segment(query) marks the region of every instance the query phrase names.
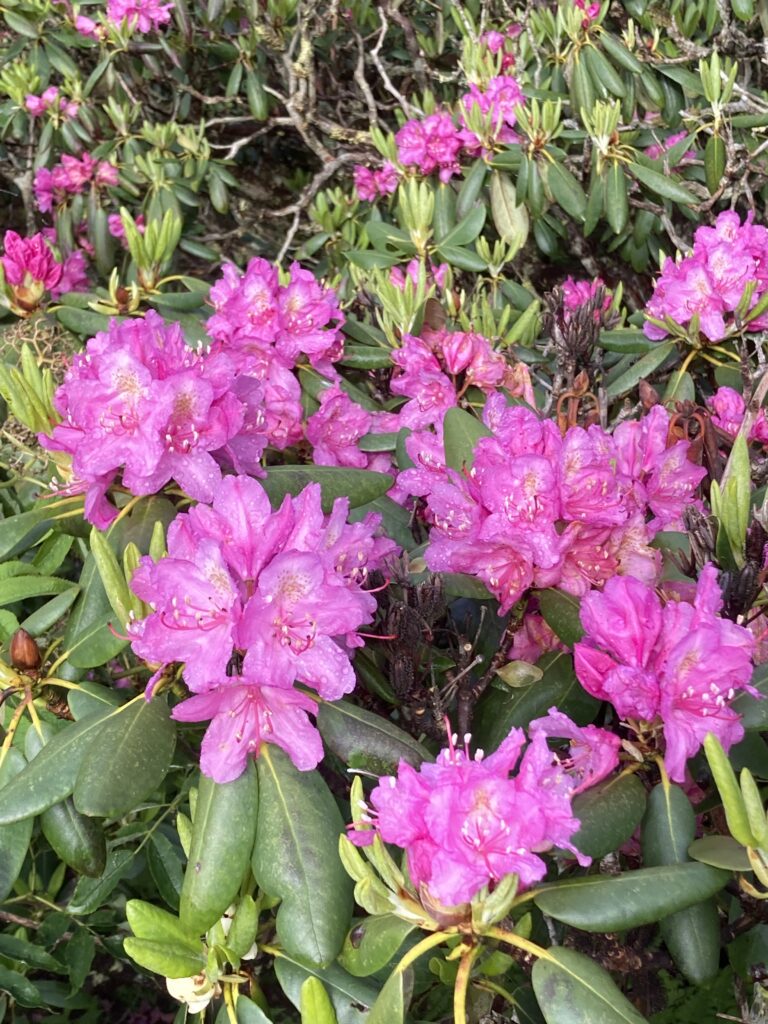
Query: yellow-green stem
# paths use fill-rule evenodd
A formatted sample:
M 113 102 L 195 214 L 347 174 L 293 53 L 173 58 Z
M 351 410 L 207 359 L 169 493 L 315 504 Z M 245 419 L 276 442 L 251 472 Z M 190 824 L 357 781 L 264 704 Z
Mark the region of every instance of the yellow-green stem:
M 481 949 L 480 945 L 475 945 L 466 951 L 461 958 L 454 987 L 454 1024 L 467 1024 L 466 1011 L 467 996 L 472 966 Z
M 486 933 L 489 937 L 494 938 L 507 944 L 518 948 L 538 958 L 550 960 L 554 959 L 548 951 L 548 950 L 514 933 L 497 928 L 492 928 Z
M 409 950 L 396 966 L 395 972 L 401 974 L 424 953 L 445 941 L 456 930 L 452 929 L 433 933 L 422 940 Z

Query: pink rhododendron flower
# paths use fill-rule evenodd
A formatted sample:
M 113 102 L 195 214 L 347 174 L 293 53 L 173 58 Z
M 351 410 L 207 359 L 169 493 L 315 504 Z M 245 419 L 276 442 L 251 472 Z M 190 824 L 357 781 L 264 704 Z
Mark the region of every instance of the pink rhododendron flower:
M 601 6 L 600 2 L 587 3 L 587 0 L 573 0 L 574 7 L 584 12 L 584 18 L 582 21 L 582 28 L 588 28 L 593 21 L 597 18 L 600 12 Z
M 119 26 L 125 19 L 133 30 L 143 34 L 157 29 L 170 21 L 170 13 L 174 6 L 174 2 L 162 3 L 158 0 L 107 0 L 107 16 L 111 22 Z
M 648 546 L 658 530 L 677 524 L 705 471 L 687 460 L 688 442 L 666 445 L 670 414 L 658 405 L 641 421 L 623 423 L 612 437 L 597 426 L 569 429 L 563 437 L 554 423 L 521 406 L 509 407 L 502 393 L 488 395 L 483 418 L 493 433 L 476 444 L 472 471 L 460 474 L 443 466 L 421 468 L 417 450 L 407 449 L 418 467 L 399 474 L 398 485 L 425 499 L 431 530 L 425 558 L 430 570 L 472 573 L 480 578 L 500 603 L 503 614 L 531 587 L 558 587 L 579 596 L 618 573 L 635 575 L 652 583 L 659 569 L 659 553 Z M 422 433 L 410 439 L 415 446 L 423 442 Z
M 236 365 L 221 349 L 194 352 L 186 344 L 179 324 L 167 324 L 152 310 L 144 318 L 124 323 L 112 320 L 108 332 L 99 333 L 89 341 L 85 352 L 75 356 L 62 386 L 56 392 L 54 404 L 62 419 L 50 436 L 40 434 L 40 443 L 48 449 L 72 455 L 70 491 L 86 491 L 86 517 L 103 529 L 118 512 L 103 499 L 107 489 L 122 471 L 122 484 L 133 494 L 155 494 L 172 479 L 197 500 L 210 500 L 221 481 L 220 462 L 231 463 L 235 441 L 248 440 L 235 451 L 246 471 L 257 473 L 266 438 L 249 405 L 236 396 Z
M 402 165 L 414 167 L 420 174 L 427 175 L 439 170 L 440 181 L 447 182 L 455 174 L 461 172 L 457 157 L 462 147 L 462 140 L 450 115 L 444 112 L 437 112 L 419 120 L 410 120 L 397 132 L 395 139 L 398 149 L 398 159 Z
M 504 72 L 515 65 L 515 57 L 507 48 L 508 42 L 520 35 L 521 27 L 517 25 L 511 25 L 503 33 L 496 30 L 489 30 L 479 37 L 480 44 L 485 46 L 491 54 L 495 55 L 501 51 L 502 56 L 501 63 L 501 71 Z
M 406 265 L 405 272 L 398 266 L 391 267 L 389 281 L 404 290 L 406 281 L 408 278 L 417 286 L 420 272 L 423 263 L 418 258 L 414 258 Z M 443 263 L 437 266 L 430 263 L 427 272 L 427 284 L 433 283 L 439 288 L 445 288 L 449 266 Z
M 488 126 L 488 136 L 496 143 L 510 143 L 517 140 L 517 135 L 513 129 L 516 122 L 515 107 L 525 101 L 517 81 L 512 76 L 503 75 L 492 78 L 482 89 L 475 83 L 470 84 L 469 92 L 460 99 L 459 105 L 462 128 L 460 138 L 465 148 L 473 155 L 479 155 L 482 151 L 483 139 L 470 129 L 466 119 L 472 111 L 477 111 L 486 119 Z
M 135 653 L 152 663 L 184 662 L 184 679 L 196 695 L 175 708 L 173 717 L 185 721 L 213 720 L 203 744 L 202 769 L 219 782 L 229 781 L 244 771 L 249 754 L 257 754 L 262 742 L 272 742 L 284 748 L 302 771 L 315 766 L 322 756 L 322 743 L 306 715 L 315 710 L 316 702 L 292 689 L 296 681 L 317 691 L 325 699 L 335 700 L 355 687 L 349 652 L 361 643 L 356 631 L 371 621 L 376 608 L 376 598 L 365 589 L 368 574 L 398 549 L 391 541 L 376 536 L 381 517 L 371 514 L 359 523 L 347 524 L 348 500 L 338 498 L 329 517 L 322 513 L 319 485 L 310 485 L 296 498 L 287 497 L 277 511 L 273 511 L 263 487 L 250 477 L 225 477 L 210 504 L 199 504 L 176 518 L 168 530 L 168 556 L 156 563 L 144 557 L 131 582 L 133 590 L 154 609 L 149 616 L 128 626 Z M 242 665 L 241 673 L 229 677 L 227 672 L 234 656 Z
M 393 193 L 398 186 L 400 174 L 391 162 L 385 162 L 379 170 L 371 170 L 361 165 L 356 165 L 354 169 L 354 183 L 358 197 L 362 200 L 372 202 L 379 198 Z
M 78 14 L 75 19 L 75 27 L 78 33 L 86 37 L 92 37 L 97 38 L 99 34 L 99 26 L 94 20 L 82 14 Z
M 115 238 L 121 241 L 123 247 L 127 249 L 127 243 L 125 237 L 125 231 L 122 219 L 119 214 L 110 214 L 107 219 L 109 233 Z M 143 235 L 146 229 L 146 222 L 143 214 L 138 214 L 134 219 L 135 225 L 138 232 Z
M 119 183 L 119 170 L 112 164 L 106 161 L 98 161 L 86 153 L 79 159 L 68 154 L 63 155 L 60 163 L 51 168 L 40 168 L 36 173 L 33 186 L 37 205 L 41 212 L 48 212 L 67 200 L 68 196 L 82 193 L 92 183 L 100 187 L 113 187 Z
M 707 733 L 713 732 L 727 750 L 745 734 L 738 715 L 729 705 L 739 689 L 758 695 L 750 685 L 755 640 L 749 630 L 719 616 L 722 600 L 715 567 L 709 564 L 702 570 L 692 603 L 672 600 L 664 604 L 653 589 L 631 578 L 614 577 L 607 582 L 602 592 L 592 591 L 582 600 L 581 619 L 587 635 L 574 648 L 576 672 L 582 685 L 590 694 L 613 704 L 621 718 L 646 723 L 646 729 L 656 725 L 664 731 L 666 769 L 673 781 L 684 781 L 686 761 L 698 751 Z
M 701 226 L 695 233 L 692 254 L 679 260 L 666 259 L 646 309 L 647 315 L 660 320 L 667 316 L 682 326 L 688 325 L 694 316 L 698 316 L 700 332 L 711 342 L 720 341 L 730 333 L 735 323 L 732 315 L 737 308 L 749 282 L 757 282 L 749 307 L 754 307 L 768 288 L 768 229 L 752 224 L 751 213 L 743 224 L 735 211 L 726 211 L 718 215 L 715 227 Z M 659 340 L 667 335 L 666 329 L 647 320 L 643 330 L 650 339 Z M 768 322 L 765 316 L 760 316 L 746 324 L 746 331 L 763 330 Z
M 10 290 L 9 305 L 20 316 L 26 316 L 38 308 L 46 291 L 54 290 L 61 280 L 63 269 L 45 240 L 44 236 L 40 233 L 27 237 L 22 237 L 13 231 L 6 231 L 3 242 L 4 253 L 0 260 L 3 268 L 6 284 Z
M 546 865 L 540 854 L 555 846 L 571 850 L 584 866 L 590 862 L 573 847 L 571 839 L 580 826 L 571 809 L 571 798 L 577 790 L 598 781 L 615 767 L 617 740 L 600 730 L 579 730 L 564 714 L 535 723 L 530 743 L 521 758 L 526 734 L 515 728 L 491 756 L 471 758 L 468 751 L 455 749 L 456 736 L 433 763 L 424 762 L 418 770 L 401 760 L 396 777 L 383 777 L 370 796 L 370 806 L 349 836 L 359 846 L 372 842 L 375 835 L 406 850 L 410 877 L 416 888 L 425 887 L 432 898 L 449 907 L 469 901 L 483 888 L 513 873 L 518 875 L 521 890 L 544 878 Z M 574 739 L 571 761 L 564 765 L 548 748 L 548 734 Z
M 684 130 L 669 136 L 660 143 L 654 143 L 645 148 L 645 152 L 646 156 L 654 160 L 661 158 L 663 154 L 671 149 L 679 142 L 686 137 L 688 133 Z M 682 155 L 677 166 L 696 157 L 695 151 L 689 150 Z
M 719 388 L 715 395 L 707 400 L 707 404 L 712 413 L 712 423 L 730 437 L 735 437 L 739 430 L 743 421 L 746 409 L 743 396 L 731 388 L 724 386 Z M 749 440 L 758 442 L 762 444 L 768 444 L 768 421 L 766 417 L 765 410 L 761 409 L 749 433 Z
M 51 299 L 58 300 L 61 296 L 74 292 L 88 291 L 89 283 L 87 273 L 87 256 L 81 249 L 76 249 L 65 257 L 62 264 L 62 273 L 57 285 L 51 288 Z
M 319 410 L 309 417 L 306 430 L 306 438 L 313 446 L 313 461 L 319 465 L 344 466 L 365 468 L 368 462 L 367 455 L 357 447 L 357 442 L 370 431 L 373 420 L 372 414 L 353 401 L 335 384 L 322 393 Z
M 592 299 L 601 287 L 605 289 L 605 282 L 599 277 L 591 281 L 587 280 L 576 280 L 569 275 L 562 283 L 563 295 L 563 305 L 566 318 Z M 606 291 L 602 305 L 602 312 L 605 313 L 610 308 L 612 301 L 612 295 Z M 595 315 L 596 322 L 600 320 L 600 312 L 596 310 Z

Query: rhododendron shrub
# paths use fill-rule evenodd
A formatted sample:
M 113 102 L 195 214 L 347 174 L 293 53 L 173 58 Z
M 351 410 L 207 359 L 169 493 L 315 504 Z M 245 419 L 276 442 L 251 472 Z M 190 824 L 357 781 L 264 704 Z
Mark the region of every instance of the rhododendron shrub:
M 768 108 L 759 4 L 550 1 L 515 10 L 496 3 L 314 4 L 163 0 L 16 0 L 2 7 L 0 106 L 0 1016 L 21 1024 L 46 1020 L 306 1024 L 486 1024 L 493 1020 L 659 1024 L 765 1017 L 763 907 L 768 890 L 768 820 L 763 801 L 768 725 L 767 278 Z

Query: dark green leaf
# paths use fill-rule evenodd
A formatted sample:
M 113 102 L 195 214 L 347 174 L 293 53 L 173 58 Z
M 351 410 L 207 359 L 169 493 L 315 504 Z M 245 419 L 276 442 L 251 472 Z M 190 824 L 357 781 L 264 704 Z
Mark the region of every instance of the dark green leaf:
M 537 592 L 541 614 L 554 633 L 568 646 L 572 646 L 583 638 L 584 632 L 579 616 L 580 608 L 580 603 L 574 596 L 555 589 L 548 589 Z
M 22 1007 L 36 1007 L 42 1005 L 43 1001 L 40 993 L 37 987 L 23 975 L 0 965 L 0 991 L 5 992 Z
M 583 221 L 585 217 L 587 202 L 587 198 L 581 184 L 571 172 L 562 164 L 556 162 L 549 165 L 547 171 L 547 181 L 554 199 L 563 210 L 576 220 Z
M 481 437 L 492 436 L 490 431 L 481 420 L 456 406 L 447 410 L 443 421 L 445 457 L 447 465 L 459 472 L 472 467 L 475 446 Z
M 694 205 L 698 202 L 697 197 L 670 177 L 636 162 L 629 165 L 628 170 L 636 179 L 663 198 L 686 205 Z
M 72 794 L 80 766 L 88 748 L 104 727 L 108 713 L 99 712 L 88 716 L 80 722 L 68 725 L 56 734 L 30 763 L 3 789 L 0 804 L 0 825 L 5 825 L 38 814 Z
M 369 712 L 348 701 L 341 700 L 336 702 L 321 704 L 317 718 L 318 727 L 325 742 L 337 756 L 347 763 L 353 758 L 363 755 L 381 762 L 386 765 L 396 766 L 401 758 L 416 767 L 424 760 L 432 760 L 431 755 L 421 744 L 381 715 Z
M 176 847 L 162 832 L 156 831 L 152 836 L 147 852 L 147 859 L 150 872 L 160 895 L 166 903 L 174 909 L 178 911 L 183 879 L 183 871 L 181 859 Z
M 579 831 L 571 838 L 577 849 L 596 860 L 617 849 L 632 836 L 644 813 L 646 802 L 645 788 L 635 774 L 625 774 L 612 777 L 576 796 L 573 801 L 573 815 L 582 823 Z
M 617 162 L 612 162 L 605 173 L 605 182 L 604 205 L 607 220 L 616 235 L 620 234 L 626 229 L 629 213 L 627 187 L 627 180 L 622 165 Z
M 550 947 L 547 958 L 535 961 L 532 974 L 533 987 L 547 1024 L 647 1024 L 646 1020 L 621 993 L 608 973 L 591 959 L 573 950 L 560 947 Z
M 367 1019 L 367 1024 L 404 1024 L 406 1012 L 410 1003 L 413 986 L 413 973 L 410 969 L 404 972 L 395 972 L 388 979 L 371 1009 Z
M 481 272 L 487 269 L 487 264 L 475 251 L 467 248 L 447 245 L 442 245 L 437 247 L 436 252 L 440 259 L 457 268 L 469 271 Z
M 729 874 L 704 864 L 687 863 L 635 870 L 614 876 L 593 875 L 564 881 L 542 888 L 535 897 L 536 904 L 542 911 L 555 919 L 586 931 L 622 931 L 653 922 L 701 901 L 718 892 L 729 879 Z
M 450 247 L 456 246 L 461 247 L 472 243 L 478 236 L 482 230 L 486 216 L 486 207 L 482 204 L 478 204 L 465 215 L 459 223 L 440 240 L 440 245 Z
M 31 817 L 0 827 L 0 902 L 9 896 L 22 868 L 28 850 L 33 828 L 33 819 Z M 4 802 L 4 787 L 24 770 L 26 762 L 20 751 L 12 747 L 7 750 L 5 759 L 0 767 L 0 808 Z
M 266 1016 L 259 1006 L 241 993 L 238 998 L 236 1007 L 238 1024 L 272 1024 L 271 1019 Z
M 277 918 L 277 930 L 283 946 L 288 953 L 318 965 L 329 964 L 341 949 L 351 917 L 352 905 L 352 881 L 346 873 L 338 856 L 338 836 L 344 832 L 344 823 L 335 801 L 322 777 L 316 772 L 299 772 L 281 749 L 263 746 L 258 762 L 260 793 L 257 835 L 252 864 L 255 878 L 268 895 L 282 899 Z
M 166 700 L 162 697 L 148 701 L 142 698 L 127 705 L 111 718 L 92 742 L 80 768 L 74 790 L 74 804 L 81 813 L 101 817 L 117 817 L 137 807 L 161 782 L 169 768 L 175 745 L 176 733 Z
M 219 920 L 238 892 L 252 851 L 256 833 L 259 787 L 253 762 L 249 759 L 247 770 L 237 780 L 219 785 L 205 775 L 200 776 L 190 852 L 181 894 L 180 915 L 182 924 L 187 931 L 198 934 L 204 932 Z
M 319 483 L 322 491 L 322 503 L 324 512 L 330 512 L 335 498 L 348 497 L 351 508 L 366 504 L 386 494 L 393 484 L 393 478 L 387 474 L 356 469 L 319 466 L 301 466 L 283 465 L 269 468 L 266 479 L 260 481 L 267 493 L 273 506 L 278 507 L 287 493 L 296 496 L 310 483 Z
M 102 875 L 95 879 L 87 878 L 81 878 L 67 907 L 69 913 L 79 915 L 87 915 L 99 908 L 107 901 L 125 873 L 134 855 L 132 851 L 124 849 L 113 849 L 108 853 L 106 866 Z
M 600 331 L 597 344 L 606 350 L 622 353 L 636 353 L 643 354 L 655 348 L 658 344 L 645 336 L 642 330 L 635 328 L 620 328 L 620 329 Z
M 79 873 L 92 877 L 99 877 L 103 872 L 106 861 L 106 845 L 104 833 L 99 823 L 77 811 L 70 797 L 44 811 L 41 817 L 41 826 L 44 834 L 57 856 L 66 864 Z
M 376 999 L 377 989 L 366 981 L 353 977 L 336 964 L 324 969 L 303 964 L 284 956 L 275 960 L 275 972 L 282 988 L 288 998 L 298 1009 L 300 1005 L 300 996 L 301 986 L 308 976 L 318 977 L 325 986 L 331 997 L 339 1024 L 368 1024 L 367 1010 Z
M 30 967 L 54 973 L 66 973 L 66 968 L 48 952 L 40 946 L 21 938 L 7 934 L 0 934 L 0 956 L 22 963 Z
M 675 342 L 671 340 L 656 343 L 655 348 L 644 355 L 630 366 L 627 370 L 609 384 L 606 390 L 606 394 L 609 399 L 619 398 L 631 391 L 643 379 L 647 378 L 665 362 L 675 349 Z
M 126 641 L 121 639 L 110 630 L 110 624 L 119 634 L 120 630 L 100 577 L 93 556 L 89 553 L 84 563 L 80 579 L 81 593 L 69 618 L 63 640 L 63 648 L 70 652 L 68 659 L 76 668 L 89 668 L 104 664 L 117 655 L 126 645 Z
M 8 605 L 34 597 L 56 595 L 72 589 L 76 586 L 69 581 L 54 577 L 47 577 L 26 575 L 5 580 L 0 591 L 0 606 Z
M 395 956 L 406 938 L 415 928 L 414 924 L 403 920 L 391 914 L 366 918 L 355 925 L 348 935 L 338 959 L 342 967 L 355 977 L 367 977 L 384 968 Z
M 127 902 L 125 908 L 126 916 L 129 926 L 136 937 L 159 943 L 175 944 L 194 954 L 200 952 L 200 942 L 196 933 L 185 928 L 176 916 L 143 900 L 133 899 Z
M 487 175 L 487 166 L 484 159 L 478 159 L 464 173 L 464 178 L 459 191 L 456 204 L 456 215 L 462 219 L 470 210 L 479 197 Z
M 63 955 L 69 969 L 70 984 L 73 992 L 80 991 L 91 967 L 95 953 L 95 942 L 89 931 L 82 927 L 75 930 L 74 934 L 63 948 Z
M 695 860 L 716 867 L 731 871 L 744 872 L 752 870 L 746 849 L 731 836 L 723 835 L 710 835 L 693 841 L 688 848 L 688 855 Z

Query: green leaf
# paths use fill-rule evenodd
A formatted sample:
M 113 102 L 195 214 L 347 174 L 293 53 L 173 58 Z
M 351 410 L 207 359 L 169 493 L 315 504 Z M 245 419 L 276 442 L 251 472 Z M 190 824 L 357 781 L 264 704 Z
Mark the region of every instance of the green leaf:
M 257 1004 L 242 994 L 238 996 L 236 1007 L 238 1024 L 272 1024 L 271 1019 L 267 1017 Z
M 547 952 L 547 958 L 538 959 L 533 967 L 532 976 L 533 988 L 547 1024 L 647 1024 L 646 1019 L 639 1013 L 619 990 L 608 973 L 591 959 L 573 950 L 560 947 L 551 947 Z
M 413 972 L 409 969 L 404 972 L 396 971 L 388 979 L 371 1009 L 367 1019 L 367 1024 L 404 1024 L 406 1012 L 410 1003 L 413 986 Z
M 79 873 L 92 877 L 99 877 L 105 868 L 106 858 L 106 843 L 104 833 L 99 823 L 77 811 L 70 797 L 44 811 L 40 819 L 43 833 L 58 857 L 66 864 Z
M 467 213 L 452 230 L 447 233 L 440 241 L 440 246 L 465 246 L 473 242 L 481 233 L 486 217 L 486 208 L 484 204 L 478 204 Z
M 132 702 L 111 719 L 92 742 L 80 768 L 74 790 L 74 805 L 81 813 L 101 817 L 117 817 L 135 808 L 160 784 L 169 767 L 175 746 L 176 732 L 165 697 L 161 697 L 148 701 L 143 698 Z
M 77 668 L 89 668 L 102 665 L 112 659 L 126 646 L 126 642 L 110 631 L 110 624 L 120 633 L 119 628 L 104 588 L 93 555 L 89 553 L 84 563 L 80 579 L 81 592 L 68 621 L 63 640 L 63 649 L 70 652 L 68 661 Z
M 487 172 L 487 166 L 484 159 L 478 159 L 464 173 L 464 179 L 459 190 L 456 203 L 456 217 L 463 218 L 469 212 L 479 197 L 484 184 Z
M 343 257 L 354 266 L 364 270 L 381 269 L 387 269 L 399 263 L 402 258 L 398 255 L 389 255 L 382 252 L 367 250 L 346 250 Z
M 537 592 L 541 614 L 554 633 L 569 647 L 580 641 L 585 633 L 579 617 L 580 603 L 574 596 L 555 589 L 546 589 Z
M 200 952 L 200 941 L 198 936 L 184 927 L 176 916 L 143 900 L 131 899 L 125 905 L 126 918 L 132 931 L 137 938 L 151 940 L 157 943 L 175 944 L 194 954 Z
M 629 172 L 639 181 L 655 193 L 663 198 L 685 205 L 695 205 L 698 201 L 696 196 L 669 176 L 654 170 L 639 163 L 631 163 L 628 167 Z
M 34 597 L 56 595 L 77 587 L 70 581 L 55 577 L 25 575 L 5 580 L 0 591 L 0 606 L 5 606 Z
M 701 901 L 718 892 L 729 879 L 729 874 L 704 864 L 687 863 L 641 869 L 614 876 L 594 875 L 565 880 L 540 889 L 535 897 L 536 905 L 545 913 L 557 920 L 586 931 L 622 931 L 653 922 Z
M 253 849 L 259 801 L 259 788 L 253 761 L 249 759 L 247 770 L 233 782 L 218 784 L 204 774 L 200 776 L 194 816 L 191 848 L 180 899 L 180 919 L 185 930 L 198 934 L 204 932 L 219 920 L 238 892 Z
M 720 935 L 719 918 L 715 901 L 711 898 L 665 917 L 660 926 L 662 936 L 677 967 L 691 984 L 700 985 L 714 977 L 719 970 L 720 950 Z M 696 831 L 696 816 L 689 799 L 680 787 L 663 780 L 651 792 L 642 828 L 642 844 L 644 863 L 650 867 L 688 862 L 688 849 Z
M 26 857 L 33 829 L 33 818 L 30 817 L 0 828 L 0 902 L 9 896 L 20 873 Z M 12 747 L 7 750 L 5 759 L 0 767 L 0 805 L 4 802 L 4 787 L 26 767 L 26 760 L 19 750 Z
M 205 960 L 201 954 L 194 955 L 186 947 L 167 942 L 160 942 L 128 936 L 123 941 L 125 952 L 138 964 L 148 970 L 167 978 L 183 978 L 201 974 L 205 967 Z
M 66 507 L 61 502 L 55 503 L 39 501 L 34 508 L 26 512 L 0 520 L 0 558 L 5 559 L 18 550 L 23 548 L 24 543 L 35 528 L 42 536 L 51 524 L 51 520 Z
M 36 1007 L 43 1005 L 43 1000 L 37 987 L 23 975 L 0 965 L 0 991 L 6 993 L 21 1006 L 28 1007 Z
M 6 934 L 0 934 L 0 956 L 23 963 L 27 966 L 54 973 L 66 973 L 66 968 L 48 952 L 39 946 L 19 937 Z
M 95 953 L 95 940 L 86 928 L 81 927 L 76 929 L 71 939 L 64 945 L 63 956 L 69 968 L 69 979 L 72 992 L 77 992 L 81 989 L 90 970 Z
M 614 161 L 608 168 L 605 175 L 605 183 L 604 206 L 608 222 L 615 234 L 620 234 L 626 229 L 629 213 L 627 186 L 627 180 L 622 165 Z
M 232 950 L 238 956 L 242 957 L 250 950 L 255 941 L 258 929 L 259 919 L 259 907 L 251 895 L 247 894 L 241 897 L 233 918 L 227 938 L 227 947 Z
M 109 713 L 97 712 L 74 724 L 69 724 L 55 735 L 26 767 L 4 787 L 2 800 L 0 804 L 0 825 L 6 825 L 40 813 L 55 804 L 63 800 L 72 793 L 80 766 L 88 748 L 104 727 Z
M 277 932 L 283 946 L 288 953 L 321 966 L 330 963 L 341 949 L 351 917 L 352 905 L 352 881 L 344 870 L 338 855 L 338 837 L 344 830 L 344 823 L 336 803 L 321 776 L 316 772 L 299 772 L 281 749 L 270 746 L 262 748 L 258 763 L 261 796 L 259 804 L 257 835 L 252 864 L 255 879 L 268 895 L 282 899 L 277 916 Z
M 530 217 L 524 203 L 518 203 L 515 185 L 506 174 L 494 170 L 491 180 L 491 208 L 494 224 L 502 241 L 513 248 L 513 255 L 524 245 L 528 237 L 530 226 Z
M 111 546 L 103 533 L 94 527 L 91 531 L 90 540 L 91 552 L 93 556 L 110 604 L 121 626 L 125 626 L 128 621 L 132 603 L 132 597 L 123 571 Z
M 317 718 L 317 724 L 324 741 L 337 756 L 348 763 L 355 757 L 362 755 L 372 758 L 385 764 L 396 766 L 401 758 L 417 768 L 424 760 L 432 760 L 431 755 L 421 744 L 381 715 L 371 713 L 347 701 L 341 700 L 335 703 L 321 703 Z
M 300 992 L 300 1008 L 302 1024 L 337 1024 L 337 1020 L 330 997 L 322 983 L 318 978 L 310 976 L 302 984 Z
M 269 468 L 266 479 L 260 480 L 273 506 L 278 508 L 286 494 L 297 495 L 310 483 L 317 483 L 321 486 L 323 512 L 330 513 L 335 498 L 344 497 L 349 499 L 351 509 L 366 504 L 386 494 L 393 484 L 393 478 L 387 474 L 357 469 L 320 466 L 302 466 L 284 465 Z
M 89 310 L 78 309 L 70 306 L 60 305 L 55 310 L 56 318 L 69 330 L 81 336 L 90 337 L 99 332 L 105 331 L 109 328 L 110 318 L 106 315 Z M 126 317 L 114 317 L 116 321 L 121 322 L 125 321 Z
M 103 873 L 95 879 L 85 877 L 80 879 L 73 895 L 66 909 L 70 914 L 81 915 L 87 915 L 98 909 L 107 901 L 127 870 L 134 855 L 132 851 L 124 849 L 113 849 L 108 852 L 106 865 Z
M 147 852 L 147 861 L 150 872 L 159 894 L 168 905 L 178 911 L 184 874 L 179 852 L 174 844 L 161 831 L 155 831 L 152 836 Z
M 277 978 L 287 997 L 299 1009 L 301 986 L 308 976 L 318 977 L 329 992 L 339 1024 L 369 1024 L 367 1010 L 376 999 L 378 989 L 365 981 L 353 977 L 336 964 L 324 969 L 297 962 L 286 956 L 277 959 L 274 965 Z
M 711 135 L 707 142 L 704 155 L 705 181 L 712 196 L 716 193 L 724 175 L 726 163 L 726 146 L 723 138 L 718 135 Z
M 443 424 L 445 457 L 447 465 L 459 472 L 465 469 L 470 469 L 473 463 L 475 446 L 481 437 L 492 436 L 491 431 L 475 416 L 457 407 L 453 407 L 446 411 Z
M 635 328 L 620 328 L 620 329 L 600 331 L 597 345 L 609 351 L 618 352 L 622 354 L 631 353 L 644 354 L 654 349 L 658 344 L 645 336 L 642 330 Z
M 376 973 L 392 961 L 408 935 L 415 929 L 415 925 L 391 914 L 365 918 L 355 925 L 347 936 L 338 960 L 342 967 L 355 977 L 365 977 Z
M 689 846 L 687 852 L 692 859 L 716 867 L 731 871 L 742 872 L 752 871 L 746 848 L 729 835 L 710 835 L 693 841 Z
M 563 164 L 556 162 L 548 165 L 547 170 L 547 182 L 556 203 L 568 214 L 576 220 L 583 221 L 585 217 L 587 204 L 587 198 L 583 188 L 578 180 Z
M 97 712 L 108 712 L 122 704 L 120 692 L 90 681 L 86 681 L 79 684 L 79 689 L 68 691 L 68 703 L 74 719 L 78 721 L 90 714 Z
M 481 272 L 487 269 L 487 264 L 475 251 L 467 248 L 447 245 L 441 245 L 437 247 L 436 252 L 442 261 L 449 263 L 453 267 L 468 271 Z
M 577 849 L 596 860 L 617 849 L 632 836 L 643 815 L 646 804 L 646 790 L 635 774 L 625 774 L 612 777 L 576 796 L 572 802 L 573 814 L 580 822 L 580 829 L 571 839 Z
M 513 727 L 526 727 L 533 719 L 546 715 L 549 708 L 555 706 L 582 724 L 593 721 L 599 703 L 582 688 L 575 674 L 572 658 L 564 653 L 548 654 L 537 662 L 539 667 L 544 669 L 544 677 L 530 685 L 512 689 L 501 684 L 502 689 L 490 688 L 480 703 L 473 724 L 473 732 L 476 742 L 486 750 L 495 750 Z
M 665 362 L 675 349 L 675 342 L 670 340 L 656 343 L 655 348 L 644 355 L 617 378 L 610 383 L 606 389 L 606 396 L 610 399 L 622 397 L 638 385 L 641 380 L 647 378 Z

